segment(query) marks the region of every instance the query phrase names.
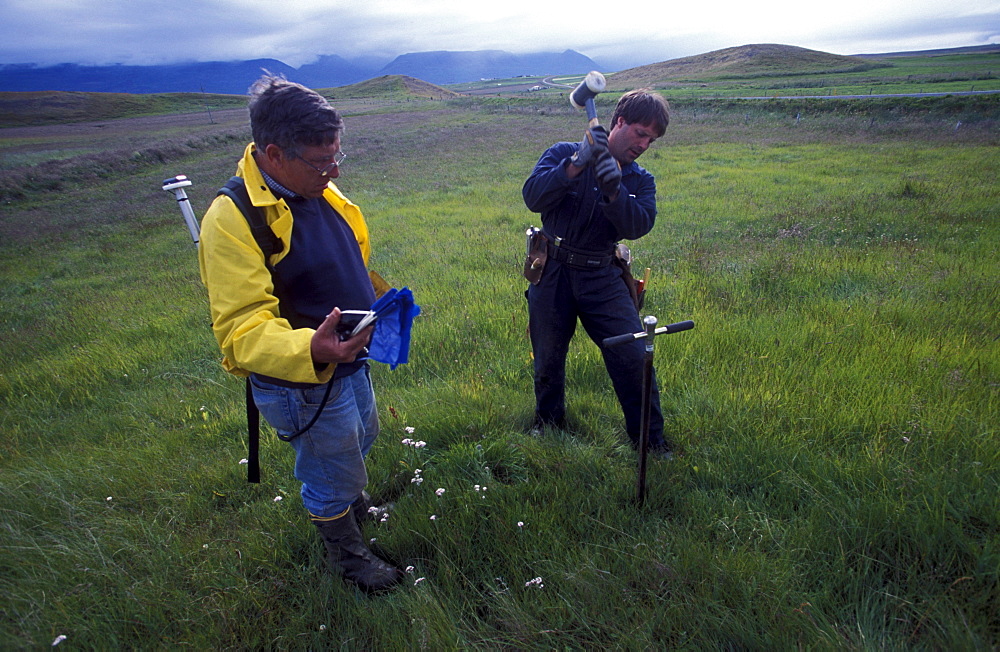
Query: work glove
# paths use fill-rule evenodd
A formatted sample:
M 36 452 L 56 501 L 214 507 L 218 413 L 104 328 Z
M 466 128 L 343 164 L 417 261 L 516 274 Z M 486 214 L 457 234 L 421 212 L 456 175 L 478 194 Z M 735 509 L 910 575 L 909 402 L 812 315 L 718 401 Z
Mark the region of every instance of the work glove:
M 595 162 L 595 173 L 601 193 L 610 199 L 615 198 L 619 191 L 622 174 L 618 163 L 610 153 L 606 152 Z
M 608 133 L 604 127 L 599 125 L 590 128 L 586 131 L 578 149 L 571 158 L 571 163 L 578 168 L 582 168 L 599 159 L 602 154 L 607 153 L 608 149 Z

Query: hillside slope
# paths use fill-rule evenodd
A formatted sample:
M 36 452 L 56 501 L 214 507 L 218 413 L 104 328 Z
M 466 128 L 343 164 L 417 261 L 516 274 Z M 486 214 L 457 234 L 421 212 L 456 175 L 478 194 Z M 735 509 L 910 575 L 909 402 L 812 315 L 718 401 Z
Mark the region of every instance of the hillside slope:
M 454 92 L 425 81 L 404 75 L 385 75 L 362 82 L 346 86 L 322 89 L 317 91 L 330 98 L 348 98 L 353 97 L 399 99 L 405 97 L 415 97 L 431 99 L 442 99 L 459 96 Z
M 744 76 L 779 76 L 814 73 L 853 72 L 882 67 L 888 65 L 852 56 L 837 55 L 794 46 L 771 44 L 755 44 L 723 49 L 703 54 L 633 68 L 613 74 L 608 80 L 608 89 L 621 90 L 643 86 L 656 87 L 679 81 L 701 81 L 723 78 L 736 78 Z
M 0 127 L 57 124 L 178 113 L 201 112 L 213 109 L 240 108 L 246 105 L 246 96 L 193 93 L 140 94 L 56 91 L 16 92 L 1 91 L 0 96 Z

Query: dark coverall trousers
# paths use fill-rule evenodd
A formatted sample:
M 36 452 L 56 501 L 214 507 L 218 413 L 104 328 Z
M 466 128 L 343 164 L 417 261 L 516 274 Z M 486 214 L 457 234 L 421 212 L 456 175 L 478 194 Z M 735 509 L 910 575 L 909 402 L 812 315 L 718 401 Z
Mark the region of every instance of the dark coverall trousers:
M 594 269 L 576 268 L 554 260 L 550 255 L 539 285 L 530 285 L 526 293 L 529 310 L 529 328 L 534 356 L 534 386 L 536 402 L 536 418 L 546 423 L 561 425 L 565 417 L 565 368 L 568 349 L 578 319 L 589 336 L 601 349 L 605 365 L 624 414 L 627 433 L 633 445 L 637 447 L 641 431 L 642 379 L 644 344 L 639 340 L 610 348 L 600 347 L 606 337 L 644 331 L 635 306 L 622 277 L 622 270 L 613 264 Z M 664 445 L 663 420 L 655 374 L 651 398 L 649 446 L 654 449 Z

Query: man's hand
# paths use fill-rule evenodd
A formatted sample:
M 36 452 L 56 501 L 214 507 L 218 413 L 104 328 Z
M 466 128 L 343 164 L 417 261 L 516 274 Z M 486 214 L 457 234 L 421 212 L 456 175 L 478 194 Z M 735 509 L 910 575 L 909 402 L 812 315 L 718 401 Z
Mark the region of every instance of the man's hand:
M 346 363 L 353 362 L 361 351 L 368 343 L 374 329 L 374 323 L 355 336 L 347 340 L 340 340 L 340 334 L 335 331 L 341 319 L 341 312 L 340 308 L 334 308 L 324 321 L 316 330 L 311 340 L 311 351 L 313 362 L 317 364 L 340 363 Z
M 601 158 L 599 158 L 595 164 L 595 172 L 601 192 L 606 196 L 609 201 L 616 199 L 619 192 L 622 175 L 621 170 L 618 163 L 610 153 L 606 152 Z
M 571 161 L 572 165 L 582 169 L 592 162 L 596 161 L 604 154 L 608 152 L 608 133 L 603 126 L 598 125 L 587 130 L 577 152 L 572 156 Z

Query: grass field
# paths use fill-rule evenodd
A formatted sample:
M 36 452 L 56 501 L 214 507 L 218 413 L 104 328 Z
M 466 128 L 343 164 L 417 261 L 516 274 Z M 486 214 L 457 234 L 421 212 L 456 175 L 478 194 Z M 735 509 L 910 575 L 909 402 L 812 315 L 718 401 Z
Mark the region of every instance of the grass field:
M 263 483 L 246 484 L 242 384 L 221 372 L 193 247 L 163 179 L 185 172 L 199 214 L 231 172 L 249 134 L 241 121 L 121 122 L 82 153 L 65 157 L 66 135 L 0 131 L 0 294 L 6 307 L 0 323 L 0 649 L 38 649 L 57 640 L 80 648 L 194 649 L 992 649 L 1000 645 L 1000 402 L 998 117 L 996 101 L 971 99 L 782 104 L 677 100 L 669 133 L 639 161 L 657 176 L 659 217 L 653 233 L 631 245 L 639 266 L 653 269 L 646 310 L 662 322 L 694 319 L 695 330 L 656 339 L 656 360 L 668 430 L 681 454 L 671 462 L 651 461 L 646 504 L 635 505 L 636 459 L 595 346 L 578 336 L 568 362 L 570 429 L 535 439 L 524 433 L 533 409 L 522 265 L 525 227 L 539 222 L 522 204 L 519 186 L 550 142 L 580 138 L 586 119 L 560 99 L 500 99 L 346 104 L 345 165 L 339 186 L 364 209 L 373 235 L 373 267 L 397 286 L 409 285 L 421 306 L 409 365 L 373 369 L 384 430 L 370 460 L 370 492 L 397 505 L 388 521 L 364 528 L 376 548 L 412 573 L 399 591 L 367 599 L 324 571 L 321 544 L 304 516 L 287 446 L 269 435 L 262 448 Z

